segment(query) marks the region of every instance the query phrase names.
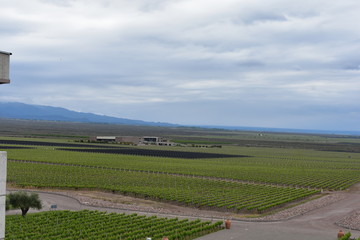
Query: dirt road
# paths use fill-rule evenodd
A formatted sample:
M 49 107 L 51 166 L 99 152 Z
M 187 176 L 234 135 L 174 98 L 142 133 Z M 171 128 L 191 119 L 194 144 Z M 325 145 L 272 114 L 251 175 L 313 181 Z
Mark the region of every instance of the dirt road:
M 232 226 L 230 230 L 223 230 L 197 239 L 200 240 L 241 240 L 245 239 L 250 240 L 270 239 L 283 240 L 326 240 L 337 239 L 336 235 L 339 229 L 343 229 L 346 232 L 350 230 L 337 226 L 335 223 L 346 217 L 351 215 L 355 211 L 360 211 L 360 183 L 351 189 L 351 191 L 342 193 L 343 199 L 327 206 L 316 209 L 299 216 L 286 220 L 267 222 L 250 222 L 246 221 L 232 220 Z M 39 195 L 42 200 L 44 206 L 43 210 L 47 210 L 51 209 L 51 205 L 56 205 L 56 210 L 80 210 L 84 209 L 123 213 L 123 212 L 132 213 L 137 212 L 141 214 L 151 215 L 155 214 L 159 216 L 170 217 L 175 215 L 168 213 L 161 214 L 148 212 L 142 212 L 135 210 L 130 211 L 122 209 L 102 207 L 88 206 L 86 202 L 80 203 L 77 199 L 67 196 L 61 194 L 40 192 Z M 360 231 L 351 230 L 353 236 L 357 238 L 360 237 Z M 6 214 L 13 214 L 19 212 L 14 211 L 10 211 Z M 200 217 L 189 216 L 189 218 L 198 218 Z M 352 221 L 352 219 L 348 219 L 345 221 Z
M 242 239 L 255 240 L 265 239 L 288 240 L 333 240 L 337 239 L 337 232 L 341 227 L 337 226 L 335 223 L 348 216 L 355 211 L 360 211 L 360 184 L 356 184 L 349 192 L 343 193 L 345 198 L 340 201 L 318 209 L 309 212 L 303 215 L 285 221 L 271 222 L 249 222 L 233 221 L 232 229 L 219 232 L 199 238 L 197 240 L 213 240 L 217 239 L 228 240 L 238 240 Z M 360 237 L 360 231 L 352 230 L 351 229 L 352 236 L 357 238 Z M 341 228 L 346 232 L 351 230 Z M 358 221 L 357 225 L 360 225 Z

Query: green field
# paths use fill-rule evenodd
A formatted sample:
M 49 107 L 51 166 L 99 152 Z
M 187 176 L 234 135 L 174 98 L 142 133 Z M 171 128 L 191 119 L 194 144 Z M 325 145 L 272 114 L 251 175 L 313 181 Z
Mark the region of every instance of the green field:
M 219 148 L 170 147 L 148 146 L 130 148 L 151 150 L 159 152 L 167 151 L 207 153 L 242 155 L 241 157 L 207 158 L 189 159 L 152 156 L 83 152 L 66 151 L 67 148 L 76 149 L 95 149 L 103 145 L 89 144 L 78 147 L 74 141 L 63 139 L 14 138 L 4 137 L 1 140 L 38 141 L 37 145 L 30 145 L 23 142 L 16 144 L 0 144 L 8 153 L 8 183 L 21 187 L 84 189 L 102 190 L 122 194 L 168 202 L 200 208 L 243 213 L 263 213 L 316 194 L 324 190 L 343 190 L 360 181 L 360 153 L 322 151 L 311 149 L 301 149 L 270 147 L 245 147 L 233 145 L 225 145 Z M 58 143 L 68 144 L 60 150 L 58 146 L 41 146 L 42 143 Z M 11 149 L 11 147 L 32 147 L 29 149 Z M 106 147 L 118 148 L 118 145 L 106 145 Z
M 360 137 L 351 136 L 250 132 L 194 128 L 166 128 L 111 125 L 22 121 L 1 121 L 0 130 L 0 150 L 8 151 L 8 185 L 26 187 L 76 189 L 87 189 L 105 191 L 205 209 L 243 213 L 264 213 L 291 205 L 325 191 L 334 191 L 343 190 L 360 181 Z M 87 135 L 151 135 L 168 137 L 182 145 L 177 147 L 149 146 L 138 147 L 113 144 L 95 144 L 83 143 Z M 132 150 L 131 154 L 95 152 L 99 150 L 114 151 Z M 201 157 L 201 153 L 212 154 L 222 154 L 221 157 Z M 188 154 L 196 153 L 196 157 L 188 158 L 181 157 L 181 153 Z M 169 151 L 174 151 L 178 157 L 169 157 Z M 222 147 L 207 147 L 220 144 Z
M 169 219 L 167 218 L 147 217 L 134 214 L 130 215 L 83 210 L 78 212 L 66 211 L 52 211 L 33 214 L 29 214 L 26 218 L 20 216 L 14 215 L 6 217 L 6 239 L 13 239 L 46 240 L 55 239 L 72 240 L 83 239 L 92 240 L 90 239 L 124 240 L 145 239 L 150 236 L 153 240 L 159 240 L 166 236 L 170 239 L 190 240 L 222 229 L 222 222 L 211 223 L 210 221 L 204 222 L 199 220 L 189 221 L 188 219 L 180 220 L 176 218 Z
M 27 160 L 52 163 L 60 163 L 91 166 L 111 168 L 115 168 L 121 170 L 139 170 L 151 172 L 176 173 L 190 175 L 213 177 L 239 180 L 247 182 L 293 186 L 309 187 L 317 189 L 338 190 L 344 189 L 355 183 L 360 181 L 359 171 L 360 169 L 360 154 L 356 153 L 328 152 L 310 150 L 263 148 L 253 148 L 226 146 L 220 149 L 172 148 L 166 148 L 166 150 L 199 151 L 228 154 L 244 154 L 251 157 L 203 159 L 182 159 L 157 157 L 111 154 L 62 151 L 56 150 L 56 148 L 40 147 L 33 149 L 7 149 L 10 160 Z M 9 174 L 11 177 L 11 170 Z

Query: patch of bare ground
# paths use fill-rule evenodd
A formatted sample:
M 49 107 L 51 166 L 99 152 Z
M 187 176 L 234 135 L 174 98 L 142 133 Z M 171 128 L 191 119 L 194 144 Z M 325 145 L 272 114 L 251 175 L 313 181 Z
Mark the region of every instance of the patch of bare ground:
M 299 202 L 292 203 L 280 209 L 276 209 L 272 212 L 265 214 L 267 215 L 251 214 L 239 214 L 231 212 L 225 212 L 194 208 L 146 199 L 143 199 L 114 193 L 89 190 L 77 190 L 41 189 L 41 191 L 60 194 L 77 199 L 81 204 L 94 207 L 98 207 L 111 208 L 144 213 L 156 213 L 168 215 L 174 215 L 204 218 L 229 219 L 244 221 L 256 221 L 260 222 L 267 221 L 281 221 L 288 220 L 295 217 L 303 215 L 309 212 L 329 205 L 347 198 L 349 192 L 355 193 L 360 191 L 360 183 L 345 192 L 332 192 L 320 195 L 314 196 Z M 360 211 L 356 211 L 342 221 L 339 221 L 339 225 L 347 223 L 360 223 Z M 348 227 L 343 226 L 350 229 L 360 229 L 360 226 L 352 224 L 355 226 Z M 31 190 L 39 191 L 40 189 L 28 188 Z
M 353 193 L 355 193 L 360 194 L 360 183 L 356 183 L 358 184 L 355 184 L 349 188 L 348 192 Z
M 337 225 L 344 228 L 353 230 L 357 230 L 360 231 L 360 209 L 356 209 L 348 215 L 336 222 Z M 351 194 L 353 194 L 360 195 L 360 183 L 358 183 L 349 188 L 348 192 Z
M 276 221 L 287 220 L 297 216 L 299 216 L 311 211 L 328 205 L 341 200 L 345 198 L 346 194 L 342 193 L 336 193 L 326 194 L 322 196 L 318 196 L 314 199 L 307 199 L 303 202 L 299 202 L 295 205 L 290 205 L 285 209 L 275 211 L 264 216 L 261 216 L 257 214 L 240 214 L 229 212 L 224 212 L 180 206 L 169 203 L 155 201 L 153 200 L 137 198 L 108 192 L 77 190 L 65 190 L 43 189 L 40 191 L 51 192 L 71 197 L 77 199 L 81 204 L 89 206 L 97 207 L 114 208 L 123 210 L 147 213 L 156 213 L 170 215 L 186 216 L 193 217 L 206 218 L 229 219 L 247 221 Z
M 321 208 L 344 199 L 346 195 L 342 193 L 337 193 L 325 194 L 312 199 L 307 199 L 302 202 L 297 202 L 296 205 L 290 205 L 285 208 L 279 209 L 262 217 L 258 214 L 240 214 L 224 211 L 224 212 L 200 209 L 187 207 L 161 202 L 151 200 L 141 199 L 133 197 L 110 193 L 94 191 L 67 191 L 66 194 L 79 200 L 82 204 L 94 206 L 115 208 L 143 212 L 147 212 L 198 217 L 217 218 L 227 218 L 248 221 L 276 221 L 287 220 L 297 216 L 299 216 L 316 209 Z
M 94 191 L 66 191 L 62 193 L 72 197 L 78 199 L 82 204 L 92 206 L 114 208 L 140 212 L 157 213 L 173 215 L 186 216 L 196 217 L 217 218 L 241 218 L 245 216 L 229 212 L 222 212 L 207 210 L 203 210 L 195 208 L 188 207 L 175 205 L 173 204 L 146 199 L 137 198 L 123 195 L 104 192 Z
M 354 211 L 349 215 L 343 218 L 336 222 L 337 225 L 344 228 L 353 230 L 357 230 L 360 231 L 360 210 L 355 210 L 357 211 Z
M 303 215 L 311 211 L 327 206 L 331 204 L 342 200 L 346 198 L 345 194 L 339 193 L 332 193 L 334 194 L 329 194 L 323 195 L 323 196 L 303 203 L 287 209 L 282 210 L 273 214 L 258 218 L 257 220 L 260 221 L 274 221 L 287 220 L 298 216 Z

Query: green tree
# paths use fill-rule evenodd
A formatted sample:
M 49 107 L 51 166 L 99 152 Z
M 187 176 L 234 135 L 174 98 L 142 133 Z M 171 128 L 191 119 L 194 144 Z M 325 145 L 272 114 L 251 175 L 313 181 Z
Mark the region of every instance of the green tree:
M 42 208 L 42 204 L 40 199 L 39 198 L 38 194 L 34 193 L 29 194 L 25 192 L 21 191 L 20 192 L 10 193 L 9 196 L 9 202 L 12 208 L 20 208 L 22 212 L 22 216 L 25 217 L 26 214 L 30 208 L 40 209 Z
M 6 195 L 6 206 L 5 204 L 6 208 L 6 212 L 7 211 L 10 209 L 10 202 L 9 197 L 10 196 Z

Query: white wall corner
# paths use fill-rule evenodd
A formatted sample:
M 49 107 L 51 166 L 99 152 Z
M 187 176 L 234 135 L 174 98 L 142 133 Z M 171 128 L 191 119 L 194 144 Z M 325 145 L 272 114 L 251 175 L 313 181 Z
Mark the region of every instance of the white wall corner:
M 5 213 L 6 195 L 6 186 L 7 166 L 7 153 L 5 152 L 0 152 L 0 239 L 4 239 L 5 237 Z

